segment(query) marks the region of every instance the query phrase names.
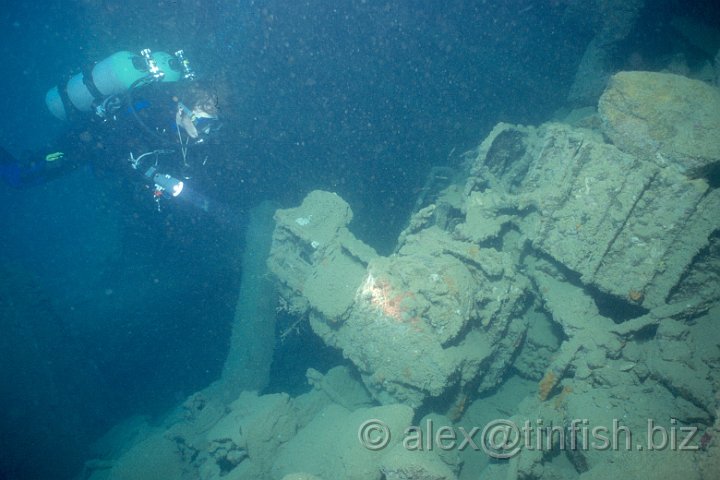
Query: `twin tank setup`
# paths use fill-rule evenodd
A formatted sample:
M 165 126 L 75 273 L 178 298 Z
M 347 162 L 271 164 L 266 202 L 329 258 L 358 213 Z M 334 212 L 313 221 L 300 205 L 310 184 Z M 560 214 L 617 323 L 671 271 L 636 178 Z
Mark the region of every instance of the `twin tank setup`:
M 69 119 L 74 112 L 94 112 L 103 117 L 108 106 L 108 102 L 145 81 L 175 82 L 183 78 L 190 78 L 194 76 L 181 49 L 173 55 L 162 51 L 155 52 L 145 49 L 139 55 L 128 51 L 119 51 L 77 74 L 69 78 L 67 82 L 51 88 L 47 93 L 45 99 L 49 111 L 57 118 L 64 121 Z

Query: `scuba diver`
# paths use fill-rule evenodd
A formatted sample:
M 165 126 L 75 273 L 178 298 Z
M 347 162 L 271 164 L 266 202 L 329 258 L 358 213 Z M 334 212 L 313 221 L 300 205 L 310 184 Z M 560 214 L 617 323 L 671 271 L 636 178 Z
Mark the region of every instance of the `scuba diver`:
M 17 160 L 0 146 L 0 175 L 6 183 L 16 187 L 27 187 L 43 183 L 69 172 L 87 162 L 89 155 L 98 158 L 90 164 L 94 168 L 122 169 L 131 173 L 146 186 L 159 209 L 163 199 L 181 198 L 208 212 L 210 201 L 188 185 L 194 171 L 207 162 L 208 155 L 201 151 L 212 142 L 219 127 L 217 98 L 199 84 L 182 49 L 172 54 L 144 49 L 138 55 L 128 51 L 119 51 L 47 91 L 45 100 L 49 111 L 60 120 L 69 122 L 71 126 L 60 141 L 61 148 L 41 154 L 28 154 Z

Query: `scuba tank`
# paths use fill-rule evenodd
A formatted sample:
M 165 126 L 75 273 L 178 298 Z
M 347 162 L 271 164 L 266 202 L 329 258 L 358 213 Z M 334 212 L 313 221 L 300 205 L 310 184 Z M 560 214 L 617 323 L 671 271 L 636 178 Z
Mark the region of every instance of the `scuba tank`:
M 73 76 L 66 82 L 49 90 L 45 98 L 46 104 L 51 113 L 60 120 L 66 120 L 73 115 L 73 111 L 86 112 L 95 111 L 99 116 L 104 116 L 106 106 L 109 100 L 125 93 L 144 81 L 155 81 L 172 82 L 191 77 L 192 73 L 184 58 L 182 50 L 173 55 L 163 52 L 151 53 L 149 49 L 145 49 L 138 55 L 128 51 L 120 51 Z

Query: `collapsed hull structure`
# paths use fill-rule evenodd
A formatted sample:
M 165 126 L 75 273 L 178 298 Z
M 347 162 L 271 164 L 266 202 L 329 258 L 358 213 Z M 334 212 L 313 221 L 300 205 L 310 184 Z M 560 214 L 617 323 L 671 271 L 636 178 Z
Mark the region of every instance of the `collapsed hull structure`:
M 549 123 L 534 127 L 499 124 L 476 150 L 466 153 L 464 166 L 446 187 L 426 193 L 399 239 L 395 254 L 383 257 L 350 233 L 351 207 L 334 193 L 313 191 L 299 207 L 277 210 L 268 263 L 283 309 L 311 326 L 313 333 L 342 352 L 349 363 L 324 373 L 308 370 L 311 392 L 297 397 L 243 393 L 233 401 L 220 400 L 224 380 L 187 400 L 174 422 L 137 442 L 102 478 L 142 478 L 160 465 L 175 478 L 415 479 L 468 478 L 467 471 L 482 472 L 483 478 L 607 478 L 612 476 L 674 478 L 710 479 L 717 470 L 717 448 L 709 440 L 717 429 L 720 341 L 717 326 L 720 260 L 720 193 L 716 187 L 720 153 L 720 91 L 703 83 L 672 75 L 636 72 L 617 74 L 601 99 L 599 111 L 576 124 Z M 522 447 L 503 456 L 487 449 L 508 446 L 491 440 L 482 444 L 481 458 L 473 448 L 411 448 L 407 432 L 430 434 L 432 424 L 473 433 L 503 417 L 503 427 L 525 425 Z M 622 447 L 592 448 L 587 428 L 622 428 Z M 632 450 L 653 441 L 658 430 L 687 434 L 680 443 L 647 454 Z M 677 120 L 687 114 L 688 102 L 693 102 L 694 120 L 689 134 Z M 374 418 L 383 420 L 365 437 L 361 428 Z M 547 440 L 543 425 L 564 432 Z M 238 313 L 238 322 L 263 321 Z M 375 434 L 393 431 L 385 444 Z M 250 367 L 234 364 L 234 372 Z M 633 444 L 624 445 L 630 431 Z

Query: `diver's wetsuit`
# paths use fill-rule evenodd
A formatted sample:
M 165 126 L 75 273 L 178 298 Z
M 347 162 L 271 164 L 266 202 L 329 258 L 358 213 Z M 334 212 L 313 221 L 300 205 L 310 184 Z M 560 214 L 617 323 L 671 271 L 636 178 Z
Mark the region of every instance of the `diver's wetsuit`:
M 197 145 L 175 124 L 178 105 L 177 90 L 183 86 L 178 83 L 153 83 L 139 87 L 126 94 L 121 105 L 110 118 L 102 119 L 93 114 L 84 114 L 56 141 L 59 148 L 17 159 L 0 146 L 0 178 L 13 187 L 27 187 L 41 184 L 68 173 L 80 166 L 89 164 L 98 175 L 106 174 L 134 178 L 148 183 L 149 179 L 144 177 L 148 167 L 156 163 L 160 171 L 181 178 L 187 175 L 193 163 L 202 163 L 203 159 L 196 152 L 203 147 Z M 129 160 L 131 152 L 135 158 L 149 152 L 158 152 L 148 156 L 134 170 Z M 181 142 L 188 147 L 184 157 Z

